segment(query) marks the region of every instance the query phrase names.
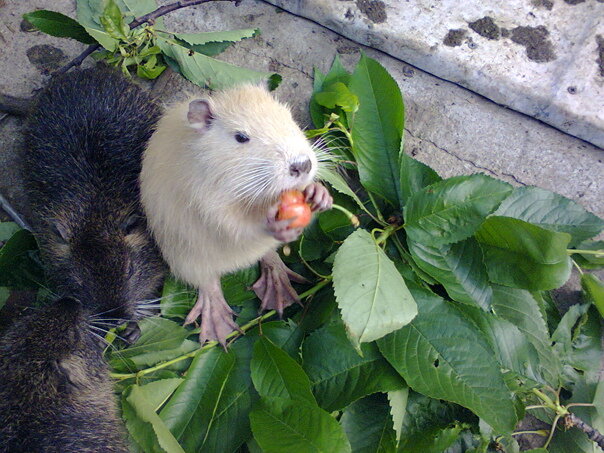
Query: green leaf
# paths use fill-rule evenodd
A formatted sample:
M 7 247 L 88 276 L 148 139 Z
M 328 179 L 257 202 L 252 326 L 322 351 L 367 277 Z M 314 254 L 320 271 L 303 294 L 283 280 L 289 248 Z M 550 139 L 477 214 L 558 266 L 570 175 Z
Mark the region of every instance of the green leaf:
M 597 269 L 604 268 L 604 241 L 584 241 L 576 246 L 577 249 L 582 250 L 587 250 L 601 252 L 596 254 L 587 253 L 573 254 L 573 258 L 575 262 L 585 269 Z
M 331 452 L 346 453 L 351 451 L 350 445 L 340 425 L 332 416 L 315 405 L 299 400 L 291 400 L 280 398 L 263 398 L 250 414 L 250 420 L 254 438 L 265 453 L 308 453 Z
M 308 402 L 312 404 L 317 404 L 311 391 L 310 382 L 301 366 L 297 363 L 286 353 L 277 347 L 269 340 L 264 337 L 260 337 L 255 344 L 251 364 L 251 378 L 257 391 L 261 397 L 275 397 Z
M 402 379 L 385 359 L 380 354 L 375 344 L 363 344 L 361 348 L 362 358 L 351 345 L 341 324 L 332 324 L 324 327 L 311 334 L 304 342 L 302 352 L 303 366 L 310 379 L 313 392 L 320 406 L 330 412 L 342 409 L 361 397 L 378 392 L 385 392 L 404 388 L 405 384 Z
M 153 411 L 158 411 L 173 393 L 184 379 L 180 378 L 170 378 L 166 379 L 162 379 L 140 386 L 139 388 L 141 395 L 145 400 L 149 408 L 153 408 Z
M 318 93 L 322 91 L 323 87 L 338 82 L 340 82 L 347 86 L 350 79 L 350 74 L 342 65 L 338 54 L 336 54 L 329 72 L 325 76 L 315 67 L 313 86 L 313 95 L 310 101 L 310 112 L 314 125 L 318 128 L 324 127 L 325 121 L 325 114 L 329 114 L 331 112 L 318 104 L 315 97 Z
M 409 388 L 405 383 L 405 387 L 399 390 L 389 391 L 387 395 L 390 407 L 390 413 L 392 418 L 394 430 L 395 430 L 397 443 L 401 441 L 402 435 L 403 425 L 407 409 L 407 405 L 409 394 Z
M 400 174 L 400 181 L 401 199 L 402 203 L 400 207 L 403 208 L 409 198 L 416 193 L 425 187 L 443 180 L 433 169 L 428 166 L 409 156 L 402 151 L 399 156 Z
M 185 339 L 193 333 L 179 324 L 163 318 L 150 317 L 144 319 L 139 322 L 141 334 L 137 341 L 126 349 L 111 349 L 109 363 L 115 371 L 132 372 L 152 366 L 162 361 L 166 361 L 193 351 L 200 347 L 198 342 Z M 171 368 L 179 370 L 188 363 L 180 362 Z
M 154 410 L 154 406 L 148 401 L 146 393 L 143 388 L 137 385 L 133 385 L 126 390 L 122 395 L 122 409 L 124 418 L 129 432 L 138 444 L 145 452 L 154 453 L 184 453 L 184 451 L 167 427 Z
M 459 439 L 461 431 L 468 426 L 457 425 L 452 427 L 440 429 L 436 428 L 422 434 L 422 436 L 411 439 L 405 443 L 404 447 L 400 451 L 407 453 L 441 453 L 446 451 L 450 447 Z
M 402 277 L 392 262 L 367 231 L 358 229 L 346 239 L 336 254 L 333 270 L 333 277 L 336 299 L 348 332 L 353 341 L 360 343 L 373 341 L 409 323 L 417 313 L 417 306 Z
M 0 222 L 0 243 L 5 242 L 12 237 L 15 233 L 21 229 L 17 223 L 11 222 Z
M 19 229 L 3 244 L 0 250 L 0 286 L 21 289 L 37 288 L 45 286 L 45 280 L 42 268 L 37 256 L 37 251 L 38 247 L 34 237 L 31 232 L 23 229 Z
M 174 44 L 162 38 L 158 37 L 157 42 L 163 53 L 178 64 L 179 69 L 182 75 L 192 82 L 202 87 L 207 87 L 214 90 L 223 89 L 244 82 L 251 82 L 255 83 L 268 80 L 270 89 L 276 88 L 282 79 L 280 75 L 251 70 L 235 66 L 212 58 L 196 52 L 192 52 L 185 47 Z
M 80 42 L 87 44 L 94 44 L 97 42 L 86 31 L 83 26 L 73 19 L 58 12 L 45 10 L 37 10 L 23 15 L 24 19 L 37 29 L 52 36 L 59 37 L 72 38 Z
M 197 291 L 184 283 L 178 280 L 174 276 L 170 275 L 164 280 L 164 284 L 161 297 L 161 315 L 164 317 L 174 317 L 184 319 L 195 303 L 197 298 Z
M 512 371 L 516 376 L 544 384 L 544 380 L 540 373 L 540 365 L 539 356 L 535 348 L 522 331 L 509 321 L 469 306 L 461 306 L 460 309 L 467 319 L 471 320 L 482 333 L 489 344 L 502 368 L 507 371 Z M 516 390 L 527 390 L 531 388 L 522 389 L 521 387 Z M 523 381 L 517 385 L 526 385 Z
M 539 353 L 540 372 L 551 387 L 555 388 L 559 387 L 559 378 L 561 370 L 561 365 L 558 358 L 553 351 L 546 321 L 537 302 L 528 291 L 494 285 L 493 290 L 492 307 L 495 314 L 516 326 L 527 338 Z
M 222 52 L 227 48 L 234 43 L 244 39 L 256 37 L 260 34 L 260 29 L 245 29 L 213 32 L 191 33 L 183 33 L 173 34 L 177 41 L 186 47 L 207 56 L 214 56 Z
M 253 266 L 228 274 L 221 279 L 221 284 L 224 296 L 230 305 L 241 305 L 247 301 L 256 299 L 255 293 L 249 289 L 258 279 L 260 277 L 260 273 L 258 265 L 253 265 Z
M 393 428 L 393 424 L 388 409 L 388 404 L 384 395 L 378 394 L 361 399 L 352 404 L 344 410 L 340 422 L 350 442 L 353 453 L 384 453 L 396 451 L 397 442 Z
M 125 24 L 122 13 L 120 9 L 114 0 L 107 0 L 103 13 L 100 17 L 99 20 L 103 28 L 112 38 L 119 39 L 126 39 L 130 28 Z
M 218 452 L 233 451 L 249 438 L 250 434 L 248 415 L 254 397 L 252 393 L 249 364 L 251 356 L 251 339 L 244 337 L 231 345 L 227 354 L 217 347 L 196 356 L 187 372 L 185 380 L 179 387 L 161 411 L 160 416 L 186 451 Z
M 493 216 L 488 218 L 476 232 L 476 237 L 484 253 L 484 259 L 491 282 L 513 287 L 532 290 L 545 290 L 558 288 L 564 284 L 569 278 L 572 265 L 566 250 L 571 236 L 566 233 L 552 232 L 517 219 L 506 217 Z
M 10 296 L 10 291 L 8 288 L 4 287 L 0 287 L 0 309 L 2 309 Z
M 337 106 L 339 106 L 346 112 L 354 112 L 358 109 L 359 105 L 358 97 L 351 93 L 347 86 L 340 82 L 337 82 L 330 85 L 320 92 L 316 94 L 315 98 L 318 104 L 328 108 L 333 109 Z
M 361 209 L 366 210 L 365 206 L 360 199 L 356 194 L 349 186 L 341 175 L 335 171 L 330 171 L 324 168 L 321 172 L 321 179 L 329 184 L 332 188 L 341 193 L 348 196 L 354 200 Z
M 85 27 L 86 32 L 90 35 L 105 49 L 110 52 L 112 52 L 116 50 L 119 41 L 115 38 L 111 37 L 109 34 L 104 31 L 98 30 L 94 28 L 90 27 Z
M 494 215 L 516 218 L 534 224 L 543 228 L 559 232 L 565 232 L 573 236 L 569 246 L 573 247 L 580 242 L 593 237 L 600 233 L 604 227 L 604 221 L 586 210 L 579 204 L 567 198 L 544 189 L 529 186 L 525 187 L 515 188 L 512 194 L 502 202 Z
M 366 189 L 382 197 L 396 207 L 402 206 L 401 197 L 399 156 L 404 125 L 404 106 L 402 96 L 397 83 L 377 61 L 362 55 L 350 79 L 349 90 L 358 97 L 360 105 L 355 114 L 351 132 L 353 140 L 353 151 L 358 167 L 361 182 Z
M 405 208 L 405 229 L 408 235 L 414 242 L 426 244 L 432 246 L 439 246 L 460 241 L 473 235 L 484 220 L 512 190 L 511 185 L 482 174 L 453 177 L 431 185 L 412 195 L 407 201 Z
M 419 314 L 410 324 L 378 341 L 379 348 L 386 358 L 405 379 L 411 388 L 431 397 L 454 402 L 470 409 L 499 432 L 511 432 L 517 420 L 510 394 L 499 371 L 499 366 L 490 348 L 479 333 L 452 304 L 447 303 L 439 297 L 418 287 L 412 286 L 411 291 L 418 304 Z
M 409 251 L 418 267 L 442 284 L 451 298 L 457 301 L 475 305 L 485 310 L 489 309 L 492 292 L 483 260 L 482 252 L 480 247 L 473 237 L 457 243 L 444 245 L 439 247 L 416 243 L 408 238 Z
M 581 275 L 581 285 L 587 300 L 594 304 L 601 316 L 604 317 L 604 284 L 597 276 L 592 274 L 585 273 Z

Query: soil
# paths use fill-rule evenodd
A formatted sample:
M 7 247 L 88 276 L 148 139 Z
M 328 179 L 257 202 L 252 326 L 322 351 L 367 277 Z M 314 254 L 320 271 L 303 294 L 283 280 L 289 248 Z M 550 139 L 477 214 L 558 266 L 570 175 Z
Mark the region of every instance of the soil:
M 491 17 L 486 16 L 476 21 L 469 23 L 469 27 L 474 31 L 480 35 L 488 39 L 492 40 L 496 40 L 500 38 L 500 30 Z
M 42 73 L 46 74 L 61 67 L 65 62 L 66 64 L 68 58 L 62 50 L 53 46 L 44 44 L 46 45 L 37 45 L 30 48 L 25 52 L 31 64 Z
M 356 4 L 360 11 L 369 18 L 372 22 L 377 23 L 384 23 L 387 19 L 387 15 L 384 2 L 380 0 L 357 0 Z
M 534 27 L 526 26 L 520 26 L 512 30 L 511 40 L 515 43 L 522 45 L 526 48 L 527 57 L 532 61 L 542 63 L 551 61 L 556 59 L 556 57 L 552 42 L 548 39 L 549 31 L 543 26 Z
M 442 42 L 447 46 L 452 47 L 460 46 L 462 43 L 465 36 L 467 32 L 465 29 L 450 29 Z

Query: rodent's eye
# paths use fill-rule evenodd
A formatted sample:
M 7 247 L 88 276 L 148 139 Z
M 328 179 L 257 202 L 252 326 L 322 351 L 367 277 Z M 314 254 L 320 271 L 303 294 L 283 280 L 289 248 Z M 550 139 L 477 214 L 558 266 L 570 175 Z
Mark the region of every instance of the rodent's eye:
M 245 143 L 249 141 L 250 139 L 247 135 L 241 132 L 237 132 L 235 135 L 235 139 L 240 143 Z

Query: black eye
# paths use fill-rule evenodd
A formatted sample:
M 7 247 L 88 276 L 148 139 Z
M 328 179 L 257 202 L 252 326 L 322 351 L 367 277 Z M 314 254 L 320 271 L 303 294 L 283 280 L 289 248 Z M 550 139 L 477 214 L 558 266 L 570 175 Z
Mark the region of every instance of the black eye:
M 248 142 L 250 140 L 248 136 L 245 134 L 241 132 L 239 132 L 235 134 L 235 140 L 236 138 L 237 142 L 242 143 Z

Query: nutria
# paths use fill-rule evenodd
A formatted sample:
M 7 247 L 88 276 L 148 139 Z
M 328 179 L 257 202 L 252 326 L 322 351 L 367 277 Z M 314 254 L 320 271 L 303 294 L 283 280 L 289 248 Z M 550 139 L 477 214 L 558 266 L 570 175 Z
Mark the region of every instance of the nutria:
M 138 178 L 141 166 L 141 155 L 160 114 L 160 109 L 147 93 L 110 68 L 98 67 L 66 74 L 54 79 L 38 98 L 25 131 L 24 163 L 23 176 L 33 217 L 31 222 L 53 290 L 59 294 L 75 298 L 91 313 L 103 313 L 103 318 L 130 320 L 140 316 L 136 302 L 148 299 L 157 291 L 163 276 L 163 266 L 159 253 L 146 229 L 146 221 L 140 204 Z
M 73 299 L 63 298 L 42 309 L 37 309 L 17 320 L 5 331 L 0 339 L 0 453 L 36 453 L 128 452 L 125 434 L 113 396 L 113 387 L 103 355 L 102 345 L 91 330 L 81 304 Z
M 146 222 L 140 206 L 138 181 L 142 152 L 160 114 L 160 109 L 143 90 L 109 68 L 96 68 L 71 73 L 55 78 L 38 97 L 26 127 L 23 174 L 32 213 L 31 224 L 39 245 L 50 287 L 62 299 L 40 311 L 36 310 L 10 327 L 0 341 L 0 452 L 123 452 L 127 450 L 107 367 L 103 360 L 102 331 L 122 323 L 139 318 L 147 308 L 143 302 L 155 295 L 163 279 L 164 266 L 159 253 L 146 229 Z
M 201 341 L 216 340 L 224 344 L 226 335 L 237 327 L 232 318 L 232 312 L 222 294 L 219 278 L 226 273 L 249 266 L 260 260 L 262 275 L 253 288 L 262 302 L 261 309 L 275 309 L 280 312 L 298 298 L 289 281 L 302 279 L 286 267 L 275 251 L 280 243 L 295 240 L 301 233 L 303 228 L 288 228 L 291 220 L 276 220 L 278 196 L 284 191 L 295 188 L 305 190 L 306 198 L 315 211 L 329 209 L 333 200 L 323 185 L 313 182 L 318 164 L 314 150 L 292 118 L 291 111 L 262 87 L 245 84 L 199 99 L 193 99 L 170 108 L 160 120 L 144 154 L 141 176 L 141 196 L 150 227 L 166 261 L 175 275 L 199 289 L 198 301 L 184 322 L 192 322 L 201 314 Z

